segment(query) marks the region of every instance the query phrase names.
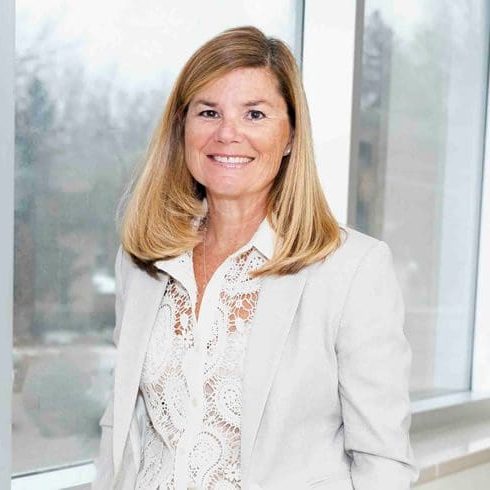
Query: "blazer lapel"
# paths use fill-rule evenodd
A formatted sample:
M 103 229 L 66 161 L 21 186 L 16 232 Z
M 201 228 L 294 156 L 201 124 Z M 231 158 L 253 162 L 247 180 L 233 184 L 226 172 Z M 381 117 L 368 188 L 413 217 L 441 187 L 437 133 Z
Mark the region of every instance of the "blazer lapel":
M 241 442 L 241 460 L 242 474 L 246 477 L 254 445 L 265 405 L 296 310 L 308 275 L 309 267 L 305 267 L 298 273 L 281 277 L 271 276 L 264 278 L 244 361 L 244 374 L 242 388 Z M 114 475 L 119 472 L 137 396 L 144 359 L 150 335 L 168 280 L 167 273 L 159 280 L 155 280 L 139 269 L 135 269 L 133 277 L 129 280 L 116 360 L 114 394 L 113 451 Z
M 306 280 L 309 268 L 305 267 L 298 273 L 281 277 L 271 276 L 264 278 L 250 335 L 244 362 L 244 372 L 242 388 L 241 442 L 241 463 L 243 480 L 246 484 L 251 456 L 265 405 L 280 359 Z
M 115 371 L 114 401 L 113 442 L 113 452 L 114 474 L 117 475 L 120 468 L 139 387 L 141 373 L 148 341 L 169 276 L 165 275 L 159 280 L 154 279 L 144 272 L 138 269 L 134 269 L 133 276 L 128 282 L 128 290 L 126 294 L 126 303 L 123 314 Z

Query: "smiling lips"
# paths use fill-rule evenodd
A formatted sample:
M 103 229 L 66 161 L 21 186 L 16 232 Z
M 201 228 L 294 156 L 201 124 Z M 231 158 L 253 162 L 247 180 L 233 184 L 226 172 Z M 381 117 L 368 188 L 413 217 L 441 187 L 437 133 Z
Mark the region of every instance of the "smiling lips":
M 235 155 L 208 155 L 208 159 L 209 158 L 215 163 L 219 165 L 227 168 L 231 168 L 242 167 L 254 160 L 254 158 L 250 157 Z

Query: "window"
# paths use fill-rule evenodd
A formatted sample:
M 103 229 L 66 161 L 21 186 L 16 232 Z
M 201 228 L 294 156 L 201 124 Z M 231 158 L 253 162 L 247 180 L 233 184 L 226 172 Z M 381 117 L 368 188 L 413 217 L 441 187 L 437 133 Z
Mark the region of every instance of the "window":
M 253 1 L 234 2 L 232 6 L 216 0 L 204 2 L 185 0 L 180 2 L 150 1 L 143 4 L 133 1 L 78 2 L 18 0 L 16 18 L 16 130 L 15 153 L 14 384 L 13 396 L 12 447 L 13 474 L 17 475 L 90 461 L 98 450 L 99 422 L 111 384 L 114 355 L 111 340 L 114 323 L 114 261 L 118 244 L 114 219 L 117 201 L 135 166 L 142 157 L 151 132 L 175 77 L 188 56 L 205 40 L 227 27 L 252 23 L 269 34 L 281 37 L 299 54 L 300 50 L 301 3 L 295 0 L 263 2 Z
M 489 5 L 485 0 L 439 1 L 366 0 L 365 5 L 358 156 L 351 167 L 349 221 L 354 227 L 385 240 L 392 246 L 406 303 L 406 333 L 413 348 L 412 383 L 413 399 L 419 399 L 470 390 L 476 282 L 486 106 L 489 30 Z

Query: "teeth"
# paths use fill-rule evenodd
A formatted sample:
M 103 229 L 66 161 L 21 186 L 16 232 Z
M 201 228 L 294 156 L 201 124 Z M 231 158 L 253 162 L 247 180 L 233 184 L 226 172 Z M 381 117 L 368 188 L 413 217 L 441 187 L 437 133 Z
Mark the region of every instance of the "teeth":
M 212 158 L 216 161 L 221 163 L 230 164 L 243 164 L 248 163 L 254 159 L 252 158 L 246 157 L 230 156 L 224 157 L 226 156 L 221 156 L 213 155 Z

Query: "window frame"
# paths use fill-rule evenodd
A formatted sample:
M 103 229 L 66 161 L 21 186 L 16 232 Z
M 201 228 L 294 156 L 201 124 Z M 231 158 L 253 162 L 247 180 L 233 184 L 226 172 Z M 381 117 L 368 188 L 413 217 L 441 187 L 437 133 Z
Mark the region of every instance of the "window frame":
M 490 54 L 487 69 L 486 119 L 484 145 L 483 176 L 481 190 L 482 199 L 481 204 L 479 246 L 478 266 L 476 284 L 476 303 L 473 345 L 473 360 L 471 382 L 472 391 L 479 393 L 487 393 L 490 399 L 490 376 L 486 373 L 490 372 L 490 350 L 486 346 L 490 345 L 490 304 L 484 299 L 490 297 L 490 258 L 490 112 L 489 108 L 490 98 Z
M 2 62 L 0 81 L 0 154 L 3 175 L 0 181 L 0 222 L 2 223 L 3 239 L 0 243 L 1 270 L 0 279 L 0 304 L 4 307 L 0 309 L 0 382 L 0 399 L 4 401 L 0 406 L 0 488 L 9 488 L 11 469 L 11 410 L 13 371 L 12 363 L 13 287 L 14 194 L 14 73 L 15 7 L 14 0 L 6 0 L 0 3 L 0 58 Z
M 90 484 L 95 478 L 95 464 L 92 462 L 72 465 L 29 473 L 23 474 L 12 478 L 11 483 L 11 490 L 30 490 L 34 488 L 38 490 L 68 489 L 73 487 L 77 488 L 82 485 Z

